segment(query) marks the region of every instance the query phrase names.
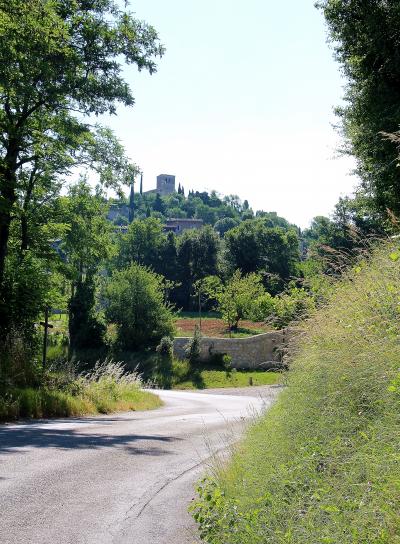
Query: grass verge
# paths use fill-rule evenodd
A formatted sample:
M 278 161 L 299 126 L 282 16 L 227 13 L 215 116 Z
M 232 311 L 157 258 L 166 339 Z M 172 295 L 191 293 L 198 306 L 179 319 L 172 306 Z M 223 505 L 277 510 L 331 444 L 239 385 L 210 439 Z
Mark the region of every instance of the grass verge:
M 374 253 L 370 261 L 358 265 L 337 288 L 328 306 L 319 312 L 308 324 L 289 373 L 289 387 L 283 391 L 274 407 L 250 429 L 227 468 L 216 469 L 214 474 L 199 484 L 199 497 L 191 511 L 198 522 L 203 542 L 218 544 L 400 544 L 400 364 L 400 250 L 386 246 Z
M 220 388 L 245 387 L 251 385 L 256 386 L 277 384 L 282 382 L 282 373 L 278 372 L 235 370 L 228 372 L 224 370 L 211 370 L 203 369 L 198 372 L 193 372 L 183 381 L 174 385 L 174 389 L 197 389 Z
M 106 414 L 118 411 L 143 410 L 153 409 L 162 405 L 161 399 L 150 392 L 140 390 L 141 382 L 137 374 L 125 374 L 120 364 L 107 362 L 101 365 L 97 365 L 92 373 L 80 376 L 56 373 L 47 376 L 47 384 L 40 388 L 11 389 L 0 395 L 0 421 L 9 421 L 21 418 L 65 417 L 86 415 L 100 413 Z

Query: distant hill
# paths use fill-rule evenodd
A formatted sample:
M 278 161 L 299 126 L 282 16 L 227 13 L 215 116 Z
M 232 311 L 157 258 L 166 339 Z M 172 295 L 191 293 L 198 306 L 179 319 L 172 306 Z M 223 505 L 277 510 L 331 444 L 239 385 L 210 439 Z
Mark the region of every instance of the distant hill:
M 276 212 L 267 212 L 260 210 L 254 211 L 249 205 L 247 200 L 242 201 L 237 195 L 222 196 L 215 191 L 208 192 L 190 191 L 187 196 L 179 192 L 175 192 L 166 196 L 161 196 L 156 193 L 148 193 L 144 194 L 136 193 L 128 199 L 113 199 L 109 201 L 108 219 L 116 225 L 121 226 L 129 224 L 130 209 L 133 208 L 133 218 L 142 219 L 148 217 L 156 217 L 162 220 L 174 218 L 191 218 L 202 219 L 205 225 L 211 225 L 223 235 L 228 230 L 238 225 L 241 221 L 262 216 L 271 227 L 279 226 L 287 230 L 297 226 L 292 224 L 284 218 L 278 216 Z

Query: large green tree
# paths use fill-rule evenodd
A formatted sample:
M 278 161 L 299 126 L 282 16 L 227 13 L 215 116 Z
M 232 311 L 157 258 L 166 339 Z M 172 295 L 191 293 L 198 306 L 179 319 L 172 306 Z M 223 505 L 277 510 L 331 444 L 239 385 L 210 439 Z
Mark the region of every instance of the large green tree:
M 30 205 L 32 191 L 32 180 L 40 181 L 42 189 L 48 194 L 54 190 L 53 182 L 57 176 L 63 175 L 74 162 L 83 146 L 91 145 L 91 127 L 82 121 L 85 116 L 104 113 L 115 113 L 117 104 L 132 105 L 134 101 L 132 94 L 122 75 L 122 65 L 124 61 L 152 73 L 156 69 L 154 58 L 162 54 L 163 49 L 153 28 L 133 18 L 129 12 L 120 10 L 117 3 L 110 0 L 9 0 L 0 6 L 0 146 L 0 314 L 5 315 L 5 309 L 9 303 L 5 276 L 6 258 L 10 242 L 11 221 L 20 215 L 22 232 L 21 245 L 24 250 L 26 243 L 25 228 L 26 210 L 22 204 L 22 213 L 15 213 L 21 188 Z M 92 148 L 99 159 L 108 146 Z M 51 164 L 51 168 L 43 171 L 44 164 Z M 111 181 L 106 175 L 103 181 Z
M 177 305 L 186 309 L 191 309 L 194 303 L 194 285 L 197 281 L 210 275 L 218 275 L 219 262 L 220 242 L 219 237 L 209 225 L 199 230 L 189 230 L 185 232 L 178 238 L 177 259 L 177 278 L 179 285 L 172 294 L 173 300 Z
M 162 264 L 161 260 L 162 256 L 162 249 L 166 242 L 166 237 L 162 229 L 162 224 L 160 220 L 155 218 L 150 217 L 145 219 L 134 220 L 129 226 L 126 234 L 121 236 L 119 240 L 119 254 L 117 258 L 117 263 L 119 267 L 127 266 L 134 262 L 151 268 L 156 272 L 160 271 Z
M 323 0 L 316 4 L 324 13 L 330 33 L 330 38 L 335 51 L 335 55 L 347 80 L 345 92 L 345 105 L 337 109 L 346 142 L 345 151 L 355 155 L 364 194 L 371 198 L 375 207 L 384 217 L 389 209 L 399 217 L 400 211 L 400 172 L 397 166 L 397 150 L 393 143 L 383 136 L 382 132 L 392 133 L 398 130 L 400 122 L 400 34 L 399 29 L 400 5 L 397 0 Z
M 106 219 L 106 207 L 101 194 L 94 194 L 89 184 L 83 179 L 70 188 L 68 196 L 61 200 L 62 216 L 66 222 L 66 228 L 63 240 L 60 245 L 61 250 L 65 256 L 64 272 L 71 285 L 71 294 L 68 306 L 69 312 L 69 332 L 71 352 L 83 347 L 88 347 L 100 345 L 103 328 L 95 312 L 95 279 L 101 265 L 110 254 L 112 250 L 111 239 L 111 225 Z
M 165 302 L 165 293 L 166 285 L 163 277 L 140 265 L 134 263 L 124 270 L 114 272 L 108 282 L 106 290 L 106 315 L 109 322 L 117 324 L 119 346 L 124 349 L 141 349 L 146 348 L 150 345 L 156 345 L 163 336 L 170 336 L 173 331 L 173 315 L 171 309 Z
M 240 320 L 253 317 L 255 305 L 257 301 L 265 292 L 262 282 L 262 278 L 258 275 L 254 273 L 242 276 L 240 270 L 236 270 L 226 283 L 225 285 L 215 277 L 207 277 L 203 282 L 203 289 L 210 299 L 217 301 L 217 309 L 221 314 L 223 319 L 227 324 L 230 330 L 237 330 Z
M 299 260 L 299 243 L 297 232 L 293 229 L 286 230 L 280 227 L 268 227 L 263 219 L 257 220 L 248 220 L 227 232 L 224 239 L 227 249 L 227 258 L 232 270 L 239 269 L 243 274 L 258 273 L 264 275 L 264 284 L 270 292 L 275 293 L 282 289 L 291 276 L 296 275 L 296 267 Z

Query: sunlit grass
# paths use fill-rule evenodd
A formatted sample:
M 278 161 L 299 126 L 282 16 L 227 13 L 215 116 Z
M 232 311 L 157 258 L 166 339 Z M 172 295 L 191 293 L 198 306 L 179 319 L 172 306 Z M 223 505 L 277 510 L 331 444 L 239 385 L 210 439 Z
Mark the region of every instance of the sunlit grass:
M 283 390 L 276 405 L 250 429 L 243 443 L 238 447 L 228 468 L 216 471 L 215 475 L 200 485 L 200 499 L 194 509 L 205 543 L 225 544 L 395 544 L 400 542 L 400 341 L 400 256 L 396 248 L 386 246 L 375 253 L 371 261 L 360 264 L 337 288 L 328 306 L 319 312 L 307 325 L 289 374 L 289 387 Z
M 228 372 L 221 370 L 206 370 L 202 369 L 199 373 L 195 373 L 191 378 L 176 384 L 173 388 L 178 389 L 198 389 L 221 388 L 239 387 L 269 385 L 278 384 L 282 382 L 282 373 L 278 372 L 235 370 Z
M 117 363 L 106 362 L 101 365 L 97 365 L 92 373 L 78 376 L 56 373 L 49 375 L 47 385 L 40 388 L 13 389 L 0 396 L 0 420 L 5 421 L 21 418 L 66 417 L 101 413 L 105 414 L 118 411 L 145 410 L 153 409 L 162 405 L 161 400 L 154 394 L 141 390 L 142 383 L 139 377 L 135 373 L 125 374 L 122 366 Z

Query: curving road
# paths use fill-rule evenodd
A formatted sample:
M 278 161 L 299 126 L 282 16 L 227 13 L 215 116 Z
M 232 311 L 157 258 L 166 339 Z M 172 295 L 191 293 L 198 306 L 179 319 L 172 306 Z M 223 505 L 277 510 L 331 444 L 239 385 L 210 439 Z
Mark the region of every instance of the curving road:
M 228 445 L 236 441 L 242 431 L 245 420 L 271 404 L 279 389 L 270 387 L 242 390 L 198 393 L 171 391 L 158 391 L 165 403 L 164 407 L 150 412 L 133 412 L 107 416 L 16 424 L 0 426 L 0 540 L 2 544 L 192 544 L 197 542 L 196 531 L 186 508 L 194 495 L 193 484 L 205 469 L 213 454 L 229 450 Z

